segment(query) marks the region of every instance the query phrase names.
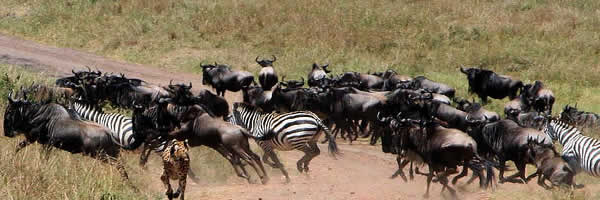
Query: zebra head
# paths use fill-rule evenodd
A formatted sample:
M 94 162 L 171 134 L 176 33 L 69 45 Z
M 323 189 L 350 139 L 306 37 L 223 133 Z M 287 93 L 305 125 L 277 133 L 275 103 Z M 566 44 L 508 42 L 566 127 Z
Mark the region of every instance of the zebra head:
M 557 129 L 564 124 L 560 123 L 557 123 L 557 121 L 550 119 L 546 119 L 544 124 L 543 127 L 543 133 L 544 133 L 553 140 L 553 141 L 558 139 Z

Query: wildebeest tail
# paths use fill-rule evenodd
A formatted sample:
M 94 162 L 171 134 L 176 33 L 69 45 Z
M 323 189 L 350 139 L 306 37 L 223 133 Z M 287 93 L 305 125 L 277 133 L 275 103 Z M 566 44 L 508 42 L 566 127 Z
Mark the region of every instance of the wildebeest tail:
M 321 130 L 322 130 L 325 132 L 326 136 L 328 139 L 328 147 L 330 154 L 334 157 L 339 154 L 338 148 L 336 143 L 334 135 L 330 133 L 332 132 L 330 130 L 325 124 L 324 125 L 322 121 L 318 120 L 319 125 Z
M 484 188 L 488 188 L 490 185 L 494 190 L 495 188 L 495 182 L 496 178 L 495 175 L 494 168 L 498 168 L 501 167 L 499 163 L 482 158 L 478 156 L 475 156 L 470 162 L 469 164 L 472 170 L 476 170 L 481 171 L 485 170 L 486 172 L 486 178 L 485 182 L 481 181 L 480 182 L 480 187 Z

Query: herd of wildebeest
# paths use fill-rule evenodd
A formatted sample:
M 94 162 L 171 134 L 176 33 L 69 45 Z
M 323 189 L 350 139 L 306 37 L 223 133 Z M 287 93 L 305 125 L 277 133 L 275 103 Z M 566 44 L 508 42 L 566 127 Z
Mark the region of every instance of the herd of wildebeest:
M 462 171 L 452 179 L 452 185 L 472 171 L 472 176 L 468 183 L 478 179 L 482 188 L 495 187 L 495 170 L 499 170 L 499 182 L 524 183 L 538 175 L 538 184 L 546 188 L 560 185 L 577 186 L 573 180 L 576 173 L 583 170 L 595 176 L 600 174 L 599 154 L 593 154 L 600 145 L 596 139 L 585 137 L 576 128 L 592 128 L 600 126 L 600 119 L 596 113 L 578 111 L 575 107 L 565 106 L 559 117 L 551 116 L 555 98 L 552 92 L 540 81 L 528 83 L 484 69 L 460 67 L 459 71 L 467 77 L 469 92 L 478 96 L 480 101 L 457 97 L 453 87 L 421 76 L 413 77 L 399 74 L 392 70 L 370 73 L 349 72 L 333 75 L 326 65 L 313 64 L 306 80 L 289 80 L 277 75 L 274 55 L 272 60 L 255 58 L 261 67 L 257 83 L 252 73 L 233 69 L 226 64 L 202 64 L 202 82 L 216 89 L 216 94 L 206 89 L 195 89 L 193 94 L 191 84 L 179 84 L 157 85 L 123 75 L 90 70 L 72 71 L 72 75 L 58 79 L 55 86 L 34 84 L 10 92 L 4 118 L 4 135 L 10 137 L 24 133 L 25 139 L 18 144 L 17 152 L 29 144 L 37 142 L 44 145 L 44 150 L 53 147 L 74 153 L 83 153 L 116 166 L 126 180 L 127 174 L 119 158 L 120 149 L 135 150 L 143 146 L 139 164 L 144 165 L 152 150 L 162 153 L 165 172 L 161 178 L 168 189 L 166 194 L 170 199 L 184 196 L 186 175 L 198 180 L 189 168 L 189 156 L 176 156 L 175 152 L 182 146 L 172 145 L 176 141 L 185 141 L 184 148 L 204 145 L 217 151 L 230 162 L 237 176 L 250 180 L 245 166 L 250 165 L 265 185 L 269 181 L 262 162 L 281 170 L 289 182 L 288 174 L 272 150 L 300 150 L 307 154 L 296 163 L 300 172 L 308 172 L 309 161 L 320 153 L 316 143 L 322 131 L 327 135 L 322 142 L 329 142 L 330 153 L 337 154 L 336 135 L 351 142 L 360 137 L 369 138 L 372 145 L 377 145 L 380 139 L 383 152 L 397 155 L 398 169 L 391 177 L 399 176 L 407 182 L 403 168 L 410 163 L 410 179 L 414 178 L 413 171 L 427 177 L 427 197 L 431 182 L 438 182 L 454 196 L 456 191 L 450 186 L 448 177 L 459 172 L 458 166 L 462 166 Z M 495 99 L 509 99 L 504 108 L 504 115 L 485 109 L 489 97 Z M 242 90 L 243 102 L 231 104 L 224 99 L 225 91 L 237 92 Z M 131 116 L 102 112 L 107 103 L 116 108 L 133 110 Z M 248 138 L 254 139 L 265 152 L 262 159 L 249 148 Z M 505 177 L 506 161 L 513 161 L 517 171 L 513 176 Z M 527 164 L 533 164 L 538 170 L 527 177 L 524 170 Z M 179 189 L 173 193 L 168 179 L 179 179 Z M 556 139 L 564 146 L 562 153 L 557 152 L 554 146 Z M 420 172 L 418 166 L 427 165 L 428 172 Z M 573 141 L 582 136 L 584 141 Z

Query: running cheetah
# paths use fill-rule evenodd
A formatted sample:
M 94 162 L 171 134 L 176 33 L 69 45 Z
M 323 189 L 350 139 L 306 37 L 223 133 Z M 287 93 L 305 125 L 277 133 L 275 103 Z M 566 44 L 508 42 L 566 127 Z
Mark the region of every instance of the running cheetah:
M 179 197 L 181 195 L 180 199 L 183 200 L 186 184 L 186 180 L 190 164 L 190 161 L 188 153 L 189 147 L 186 141 L 172 140 L 164 150 L 162 153 L 162 155 L 164 170 L 161 179 L 163 183 L 167 188 L 166 194 L 169 200 Z M 175 180 L 179 180 L 179 187 L 174 194 L 169 181 L 170 179 Z

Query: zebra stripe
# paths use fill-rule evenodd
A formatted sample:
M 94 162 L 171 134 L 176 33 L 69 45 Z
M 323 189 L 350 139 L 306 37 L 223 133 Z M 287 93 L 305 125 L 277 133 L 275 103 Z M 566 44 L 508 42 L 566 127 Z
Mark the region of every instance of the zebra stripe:
M 558 140 L 563 146 L 562 154 L 569 163 L 570 164 L 577 164 L 574 166 L 578 173 L 581 169 L 594 176 L 600 176 L 600 141 L 597 139 L 582 135 L 580 131 L 576 128 L 560 121 L 554 119 L 547 123 L 542 131 L 554 140 Z
M 299 150 L 307 145 L 310 140 L 316 141 L 320 129 L 325 129 L 328 131 L 327 127 L 323 125 L 320 119 L 313 113 L 309 111 L 297 111 L 283 114 L 267 113 L 239 104 L 238 106 L 234 106 L 233 115 L 227 119 L 229 122 L 243 127 L 249 130 L 256 139 L 257 144 L 266 150 L 276 149 L 286 151 L 295 149 Z
M 113 142 L 119 145 L 125 149 L 132 149 L 138 147 L 133 144 L 137 142 L 134 136 L 132 118 L 116 113 L 112 113 L 106 114 L 98 110 L 91 105 L 82 104 L 75 102 L 73 105 L 75 111 L 83 117 L 84 119 L 95 122 L 104 126 L 111 131 L 111 138 Z

